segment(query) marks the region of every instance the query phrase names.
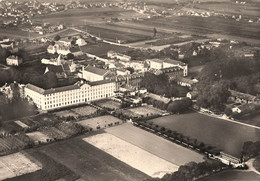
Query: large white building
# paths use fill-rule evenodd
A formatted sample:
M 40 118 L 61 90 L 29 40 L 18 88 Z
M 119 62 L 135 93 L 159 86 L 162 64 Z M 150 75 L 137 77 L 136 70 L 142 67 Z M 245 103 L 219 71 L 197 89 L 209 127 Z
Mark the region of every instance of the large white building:
M 6 59 L 6 64 L 9 65 L 14 66 L 18 66 L 23 62 L 21 58 L 17 56 L 12 55 L 7 58 Z
M 25 87 L 24 93 L 27 98 L 34 102 L 37 107 L 42 110 L 49 110 L 74 105 L 90 102 L 95 100 L 102 99 L 114 96 L 114 92 L 116 91 L 116 84 L 114 81 L 106 80 L 90 82 L 78 82 L 73 85 L 56 88 L 47 89 L 43 89 L 39 87 L 35 86 L 31 84 L 27 84 Z
M 90 66 L 84 67 L 82 69 L 82 78 L 89 81 L 96 81 L 105 80 L 106 78 L 106 76 L 108 76 L 110 72 L 109 70 L 102 69 L 94 67 L 89 65 Z
M 180 61 L 167 58 L 167 59 L 162 60 L 160 59 L 151 59 L 146 61 L 149 62 L 150 65 L 150 69 L 157 69 L 155 70 L 162 69 L 176 67 L 178 67 L 182 69 L 183 69 L 183 76 L 187 76 L 188 74 L 188 65 Z

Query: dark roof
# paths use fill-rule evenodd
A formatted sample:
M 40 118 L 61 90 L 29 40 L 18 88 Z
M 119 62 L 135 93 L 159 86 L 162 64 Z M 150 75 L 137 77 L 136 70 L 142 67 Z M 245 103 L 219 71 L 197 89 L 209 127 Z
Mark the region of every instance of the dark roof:
M 75 47 L 71 47 L 69 50 L 72 52 L 70 53 L 80 52 L 82 50 L 78 47 L 80 46 L 73 46 Z
M 84 70 L 89 72 L 103 76 L 110 71 L 107 70 L 98 68 L 88 65 L 90 66 L 85 67 Z
M 36 92 L 41 93 L 39 94 L 44 94 L 45 89 L 44 91 L 44 89 L 31 84 L 27 84 L 26 87 L 27 88 Z
M 56 72 L 54 73 L 59 73 L 64 72 L 62 66 L 61 65 L 57 66 L 53 65 L 48 65 L 47 67 L 49 71 Z
M 31 84 L 27 84 L 26 87 L 27 88 L 39 93 L 44 95 L 60 92 L 67 91 L 71 90 L 80 89 L 80 86 L 76 84 L 62 87 L 47 89 L 46 90 L 44 89 Z
M 115 82 L 108 79 L 105 80 L 96 81 L 92 82 L 88 82 L 89 85 L 92 86 L 94 86 L 99 85 Z
M 177 65 L 181 65 L 182 66 L 186 65 L 186 64 L 180 61 L 167 58 L 167 59 L 164 60 L 164 62 L 173 64 Z
M 43 94 L 46 95 L 46 94 L 50 94 L 60 92 L 67 91 L 71 90 L 80 89 L 80 86 L 76 84 L 72 85 L 66 86 L 63 87 L 53 88 L 45 90 Z

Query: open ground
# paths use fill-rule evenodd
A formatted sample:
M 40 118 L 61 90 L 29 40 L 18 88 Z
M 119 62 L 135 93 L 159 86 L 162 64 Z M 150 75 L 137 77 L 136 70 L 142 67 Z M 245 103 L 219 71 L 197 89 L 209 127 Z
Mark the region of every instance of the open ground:
M 147 151 L 153 154 L 174 164 L 178 166 L 183 165 L 186 163 L 193 161 L 198 162 L 202 162 L 203 160 L 203 156 L 193 151 L 176 144 L 169 141 L 163 138 L 146 131 L 137 127 L 136 127 L 129 123 L 126 123 L 115 127 L 107 128 L 105 131 L 115 136 Z
M 5 156 L 0 157 L 0 180 L 4 180 L 5 179 L 14 177 L 22 175 L 29 173 L 34 172 L 41 169 L 41 165 L 36 161 L 32 160 L 32 162 L 26 155 L 21 153 L 22 152 L 17 152 L 19 153 L 16 153 Z
M 167 161 L 156 156 L 151 153 L 144 150 L 119 138 L 107 133 L 102 133 L 104 134 L 99 134 L 89 137 L 82 139 L 85 141 L 93 145 L 111 155 L 129 165 L 143 172 L 152 177 L 163 177 L 164 174 L 174 172 L 178 170 L 178 166 Z
M 60 164 L 67 167 L 80 176 L 84 180 L 110 180 L 131 181 L 135 181 L 144 180 L 150 177 L 141 172 L 118 160 L 110 155 L 86 142 L 81 139 L 87 136 L 82 134 L 82 136 L 59 142 L 44 146 L 37 149 L 39 151 L 43 154 L 47 155 L 49 158 L 54 160 Z
M 205 144 L 209 144 L 223 150 L 225 152 L 239 158 L 241 155 L 241 153 L 244 142 L 249 141 L 255 141 L 259 140 L 260 134 L 260 130 L 250 127 L 238 124 L 233 123 L 225 120 L 212 117 L 195 112 L 192 111 L 184 114 L 167 116 L 162 118 L 157 118 L 149 121 L 164 127 L 168 129 L 182 133 L 182 134 L 191 138 L 196 139 L 205 143 Z

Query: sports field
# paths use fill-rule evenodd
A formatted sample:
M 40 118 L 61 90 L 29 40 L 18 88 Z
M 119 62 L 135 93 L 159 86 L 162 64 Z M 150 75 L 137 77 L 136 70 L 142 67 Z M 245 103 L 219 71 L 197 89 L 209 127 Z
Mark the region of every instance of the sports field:
M 14 177 L 22 175 L 29 173 L 34 172 L 41 169 L 41 165 L 36 163 L 36 160 L 35 162 L 31 161 L 28 157 L 20 152 L 19 152 L 17 153 L 16 153 L 5 156 L 0 157 L 0 180 L 4 180 L 5 179 Z
M 205 115 L 192 111 L 184 114 L 167 116 L 162 118 L 158 118 L 150 120 L 149 121 L 169 129 L 182 133 L 182 134 L 191 138 L 196 139 L 210 145 L 215 146 L 219 149 L 222 149 L 224 152 L 240 158 L 243 145 L 245 141 L 255 141 L 259 140 L 260 136 L 260 130 L 242 125 L 226 121 L 226 120 L 216 118 Z
M 119 138 L 107 133 L 102 133 L 104 134 L 99 134 L 89 137 L 82 139 L 85 141 L 104 151 L 109 154 L 127 164 L 143 172 L 152 177 L 157 177 L 162 178 L 165 174 L 174 172 L 178 170 L 178 166 L 165 160 L 158 157 L 149 152 L 142 149 L 138 147 Z
M 104 131 L 115 136 L 121 139 L 153 154 L 174 164 L 178 166 L 183 165 L 186 163 L 193 161 L 198 162 L 202 162 L 203 160 L 203 156 L 191 150 L 178 145 L 171 142 L 163 138 L 151 133 L 137 127 L 136 127 L 129 123 L 127 123 L 114 127 L 108 128 Z

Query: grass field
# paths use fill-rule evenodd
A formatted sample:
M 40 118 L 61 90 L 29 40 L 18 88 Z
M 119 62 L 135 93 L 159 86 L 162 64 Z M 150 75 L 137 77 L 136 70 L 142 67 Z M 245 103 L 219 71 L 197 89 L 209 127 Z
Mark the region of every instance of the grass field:
M 67 140 L 48 145 L 38 148 L 39 151 L 60 164 L 69 168 L 78 175 L 84 180 L 99 180 L 101 181 L 106 180 L 135 181 L 143 180 L 149 178 L 148 176 L 137 170 L 120 161 L 101 150 L 89 144 L 82 140 L 86 135 L 80 136 L 82 137 L 77 137 Z
M 5 179 L 14 177 L 22 175 L 29 173 L 34 172 L 41 169 L 41 165 L 38 164 L 33 161 L 32 161 L 25 155 L 19 152 L 17 153 L 16 153 L 5 156 L 0 157 L 0 180 L 4 180 Z
M 111 134 L 115 136 L 147 151 L 153 154 L 174 164 L 178 166 L 183 165 L 186 163 L 193 161 L 198 162 L 202 162 L 203 160 L 203 156 L 193 151 L 173 143 L 163 138 L 146 131 L 134 126 L 130 123 L 126 123 L 115 127 L 105 129 L 106 132 Z
M 109 154 L 127 164 L 143 172 L 152 177 L 157 177 L 161 178 L 165 174 L 174 172 L 178 170 L 178 166 L 165 160 L 158 157 L 149 152 L 146 151 L 138 147 L 123 140 L 112 135 L 107 133 L 102 133 L 104 134 L 99 134 L 89 137 L 82 139 L 85 141 L 104 151 Z
M 258 171 L 260 172 L 260 156 L 257 156 L 253 163 L 254 168 Z
M 92 128 L 94 130 L 107 127 L 110 125 L 114 125 L 117 124 L 122 123 L 122 120 L 119 119 L 115 117 L 109 115 L 103 116 L 86 119 L 78 122 L 76 122 L 86 128 Z
M 77 114 L 80 116 L 86 116 L 94 114 L 97 110 L 97 109 L 91 106 L 82 106 L 84 107 L 80 107 L 71 109 L 71 111 L 75 112 Z
M 91 45 L 86 45 L 81 47 L 81 50 L 85 53 L 87 53 L 102 57 L 106 56 L 108 51 L 112 50 L 113 51 L 120 53 L 130 50 L 132 49 L 130 48 L 122 46 L 114 45 L 113 45 L 106 43 L 97 43 L 99 44 Z
M 164 113 L 165 112 L 161 110 L 153 107 L 154 106 L 141 106 L 143 107 L 139 107 L 127 109 L 118 110 L 115 112 L 120 112 L 125 115 L 132 117 L 145 117 L 155 115 L 160 115 Z
M 102 100 L 94 102 L 99 106 L 104 108 L 115 109 L 115 110 L 120 108 L 121 107 L 121 103 L 108 99 L 106 100 Z
M 228 171 L 223 171 L 219 173 L 214 174 L 204 178 L 200 179 L 197 180 L 199 181 L 258 181 L 260 180 L 260 176 L 253 172 L 244 171 L 232 170 L 226 170 Z
M 30 136 L 28 137 L 36 143 L 40 142 L 38 141 L 42 142 L 46 142 L 48 141 L 46 140 L 51 138 L 49 137 L 43 133 L 38 131 L 34 132 L 28 133 L 25 135 Z
M 201 114 L 194 112 L 188 112 L 188 113 L 177 115 L 173 115 L 161 118 L 154 119 L 149 121 L 164 127 L 181 133 L 186 136 L 189 136 L 190 138 L 194 138 L 207 144 L 212 144 L 210 145 L 215 146 L 219 149 L 221 149 L 225 152 L 237 157 L 240 157 L 244 141 L 255 141 L 259 140 L 260 136 L 260 130 L 242 125 L 230 122 L 220 119 L 211 117 Z

